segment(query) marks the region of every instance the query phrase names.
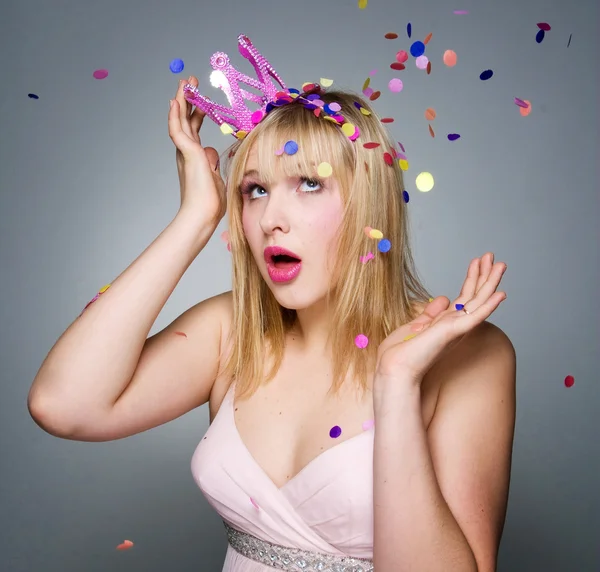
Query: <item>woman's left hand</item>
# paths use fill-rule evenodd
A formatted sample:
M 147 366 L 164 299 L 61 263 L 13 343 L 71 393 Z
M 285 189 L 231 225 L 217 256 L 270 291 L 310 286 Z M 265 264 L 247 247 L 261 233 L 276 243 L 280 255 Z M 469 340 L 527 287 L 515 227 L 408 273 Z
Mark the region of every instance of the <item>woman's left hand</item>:
M 378 347 L 374 391 L 382 391 L 389 381 L 393 385 L 396 381 L 409 380 L 418 386 L 426 373 L 441 356 L 456 346 L 465 334 L 487 319 L 507 296 L 503 291 L 496 292 L 506 268 L 506 264 L 499 262 L 494 264 L 494 253 L 487 253 L 481 257 L 472 260 L 459 296 L 449 308 L 450 300 L 444 296 L 437 297 L 427 305 L 422 313 L 415 319 L 392 332 Z M 462 304 L 469 313 L 455 308 L 455 304 Z

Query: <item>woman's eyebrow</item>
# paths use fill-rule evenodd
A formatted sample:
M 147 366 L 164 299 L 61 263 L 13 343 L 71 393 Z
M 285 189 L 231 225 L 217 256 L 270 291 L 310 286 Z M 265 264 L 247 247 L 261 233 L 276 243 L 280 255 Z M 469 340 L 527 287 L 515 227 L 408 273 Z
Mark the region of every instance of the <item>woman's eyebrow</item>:
M 254 169 L 248 171 L 246 171 L 243 176 L 243 177 L 254 176 L 258 176 L 258 171 Z

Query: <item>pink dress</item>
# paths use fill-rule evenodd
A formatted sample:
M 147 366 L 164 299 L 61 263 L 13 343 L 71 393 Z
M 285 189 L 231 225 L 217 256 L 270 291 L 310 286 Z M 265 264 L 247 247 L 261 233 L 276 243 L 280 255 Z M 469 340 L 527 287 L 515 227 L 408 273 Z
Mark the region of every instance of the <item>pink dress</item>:
M 231 384 L 215 418 L 194 452 L 191 463 L 193 477 L 210 504 L 222 518 L 228 533 L 229 542 L 223 572 L 265 572 L 269 570 L 337 571 L 372 572 L 373 542 L 373 454 L 374 432 L 372 428 L 323 452 L 279 489 L 257 463 L 243 443 L 235 425 L 233 404 L 235 384 Z

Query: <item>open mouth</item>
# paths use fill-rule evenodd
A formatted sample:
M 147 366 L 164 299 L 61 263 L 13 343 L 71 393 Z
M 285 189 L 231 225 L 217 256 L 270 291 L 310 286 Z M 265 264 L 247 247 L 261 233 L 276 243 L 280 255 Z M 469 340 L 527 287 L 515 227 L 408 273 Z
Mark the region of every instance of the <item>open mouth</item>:
M 286 255 L 281 254 L 279 255 L 274 255 L 271 257 L 271 261 L 274 267 L 280 269 L 285 269 L 290 268 L 299 263 L 300 259 L 296 258 Z

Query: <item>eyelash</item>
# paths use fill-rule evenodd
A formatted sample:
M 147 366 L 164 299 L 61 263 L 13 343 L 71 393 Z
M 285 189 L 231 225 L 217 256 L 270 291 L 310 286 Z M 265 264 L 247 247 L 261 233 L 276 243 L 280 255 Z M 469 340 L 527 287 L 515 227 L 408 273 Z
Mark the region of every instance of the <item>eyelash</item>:
M 317 194 L 323 191 L 324 183 L 319 179 L 311 177 L 300 177 L 301 184 L 308 182 L 315 183 L 320 186 L 318 189 L 307 191 L 303 191 L 303 194 Z M 241 187 L 240 191 L 242 195 L 251 195 L 255 189 L 260 188 L 266 190 L 258 184 L 253 182 L 249 182 Z M 249 200 L 255 200 L 257 199 L 249 198 Z

